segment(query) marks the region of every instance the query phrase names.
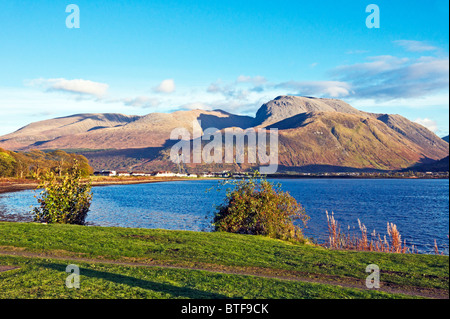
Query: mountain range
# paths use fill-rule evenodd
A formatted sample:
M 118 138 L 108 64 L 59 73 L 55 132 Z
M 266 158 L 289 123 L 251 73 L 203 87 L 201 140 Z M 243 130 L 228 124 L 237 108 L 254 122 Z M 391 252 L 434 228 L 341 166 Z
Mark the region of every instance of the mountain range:
M 324 167 L 330 167 L 336 170 L 352 169 L 375 170 L 391 170 L 404 169 L 415 165 L 431 163 L 442 159 L 449 155 L 449 144 L 426 128 L 399 115 L 370 113 L 358 110 L 342 100 L 309 97 L 289 96 L 280 96 L 261 106 L 254 117 L 237 115 L 220 110 L 207 111 L 203 110 L 178 111 L 171 113 L 152 113 L 142 116 L 109 113 L 101 114 L 79 114 L 36 122 L 30 124 L 12 133 L 0 137 L 0 148 L 18 151 L 28 151 L 32 149 L 49 150 L 60 149 L 72 151 L 85 155 L 95 169 L 157 170 L 164 169 L 176 169 L 176 165 L 169 160 L 168 155 L 171 143 L 169 139 L 171 131 L 176 128 L 184 128 L 192 132 L 193 126 L 202 132 L 207 128 L 212 127 L 222 130 L 233 127 L 245 128 L 277 128 L 279 135 L 279 166 L 284 170 L 320 169 Z M 226 168 L 222 165 L 193 165 L 187 165 L 190 170 L 210 170 Z

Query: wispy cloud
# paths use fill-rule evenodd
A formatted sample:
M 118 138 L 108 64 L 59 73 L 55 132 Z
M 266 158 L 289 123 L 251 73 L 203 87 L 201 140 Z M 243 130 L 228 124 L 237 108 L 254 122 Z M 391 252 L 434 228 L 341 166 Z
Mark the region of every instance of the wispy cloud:
M 351 81 L 355 79 L 359 79 L 363 77 L 369 77 L 373 75 L 379 74 L 383 72 L 394 70 L 408 62 L 410 60 L 407 58 L 399 58 L 394 56 L 386 55 L 381 56 L 371 57 L 367 58 L 368 62 L 345 65 L 339 66 L 335 68 L 330 72 L 333 77 L 338 77 L 343 79 L 347 81 Z
M 403 98 L 412 98 L 423 97 L 443 91 L 448 91 L 449 81 L 449 58 L 423 57 L 411 60 L 407 58 L 400 58 L 392 56 L 379 56 L 370 58 L 370 62 L 342 66 L 338 67 L 331 71 L 332 76 L 338 80 L 349 84 L 352 89 L 352 97 L 361 98 L 372 98 L 378 100 L 389 100 Z
M 131 97 L 114 100 L 113 102 L 120 102 L 124 104 L 126 106 L 142 108 L 153 108 L 158 106 L 161 102 L 157 99 L 152 97 L 143 96 L 140 96 L 136 97 Z
M 439 49 L 438 47 L 434 46 L 431 45 L 426 42 L 422 41 L 408 40 L 397 40 L 392 42 L 404 48 L 408 51 L 413 52 L 417 52 L 434 51 Z
M 371 52 L 368 50 L 350 50 L 345 53 L 349 55 L 358 54 L 363 54 Z
M 206 91 L 207 93 L 218 94 L 222 95 L 224 98 L 229 99 L 243 100 L 247 99 L 251 92 L 251 88 L 241 86 L 241 84 L 249 82 L 240 81 L 240 82 L 225 83 L 221 80 L 217 80 L 216 82 L 212 83 L 207 87 Z
M 42 88 L 48 91 L 55 91 L 68 93 L 73 94 L 80 96 L 89 96 L 99 98 L 103 97 L 106 93 L 109 87 L 107 84 L 88 80 L 80 79 L 76 79 L 70 80 L 63 78 L 46 79 L 40 78 L 41 79 L 36 79 L 25 81 L 25 85 L 30 86 Z
M 250 83 L 254 85 L 259 85 L 263 84 L 267 82 L 267 80 L 265 77 L 261 76 L 249 76 L 241 75 L 236 79 L 236 83 Z
M 209 85 L 206 91 L 209 93 L 217 93 L 222 95 L 226 98 L 231 98 L 239 100 L 244 100 L 248 98 L 251 94 L 255 92 L 259 93 L 264 91 L 267 83 L 267 79 L 262 76 L 253 76 L 239 75 L 235 81 L 229 83 L 225 83 L 220 79 L 213 83 Z
M 194 110 L 198 109 L 205 110 L 212 110 L 212 106 L 202 102 L 193 102 L 191 103 L 183 104 L 177 107 L 177 109 L 182 110 Z
M 125 106 L 137 108 L 155 108 L 161 103 L 160 100 L 154 97 L 144 96 L 117 98 L 105 97 L 109 87 L 108 84 L 81 79 L 68 80 L 63 78 L 47 79 L 40 78 L 40 79 L 27 80 L 23 82 L 27 86 L 38 88 L 43 90 L 43 92 L 61 92 L 71 94 L 75 96 L 77 100 L 94 100 L 94 101 L 108 104 L 113 103 L 119 103 Z M 170 83 L 163 84 L 160 90 L 170 91 Z
M 415 122 L 427 128 L 431 131 L 436 133 L 438 130 L 438 126 L 436 122 L 436 121 L 427 118 L 421 119 L 422 118 L 418 118 L 413 122 Z
M 275 85 L 275 88 L 282 88 L 292 90 L 294 90 L 296 94 L 302 95 L 319 96 L 319 97 L 326 96 L 335 98 L 344 97 L 350 95 L 351 91 L 351 87 L 348 83 L 340 81 L 288 81 L 290 82 L 285 82 Z

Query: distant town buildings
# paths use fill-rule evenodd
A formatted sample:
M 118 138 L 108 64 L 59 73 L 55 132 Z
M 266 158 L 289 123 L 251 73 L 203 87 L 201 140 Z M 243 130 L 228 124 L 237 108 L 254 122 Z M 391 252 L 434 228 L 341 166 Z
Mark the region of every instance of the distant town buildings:
M 302 172 L 280 173 L 273 174 L 266 176 L 274 178 L 278 177 L 283 178 L 300 178 L 304 177 L 309 178 L 389 178 L 449 178 L 449 172 L 418 172 L 406 171 L 402 172 L 398 171 L 392 171 L 390 172 L 322 172 L 318 173 Z M 188 173 L 176 173 L 169 171 L 156 171 L 152 172 L 136 171 L 131 172 L 125 171 L 103 170 L 94 172 L 94 175 L 99 176 L 143 176 L 166 177 L 202 178 L 244 178 L 247 176 L 245 172 L 234 172 L 226 171 L 218 172 Z
M 132 176 L 152 176 L 155 174 L 146 172 L 140 171 L 134 171 L 129 174 Z
M 218 173 L 207 172 L 199 174 L 187 173 L 176 173 L 168 171 L 157 171 L 153 172 L 135 171 L 130 172 L 126 171 L 102 170 L 100 171 L 95 171 L 94 174 L 96 176 L 143 176 L 166 177 L 185 177 L 189 178 L 208 177 L 228 177 L 229 173 L 227 172 L 216 172 Z
M 154 176 L 159 177 L 172 177 L 176 176 L 176 174 L 172 172 L 166 171 L 160 171 L 158 172 L 154 172 Z

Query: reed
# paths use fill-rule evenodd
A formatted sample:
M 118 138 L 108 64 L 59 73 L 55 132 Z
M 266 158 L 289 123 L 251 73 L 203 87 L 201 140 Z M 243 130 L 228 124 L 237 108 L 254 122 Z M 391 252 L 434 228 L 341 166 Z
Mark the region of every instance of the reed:
M 383 237 L 374 230 L 370 235 L 370 241 L 366 227 L 358 218 L 358 224 L 360 232 L 359 236 L 350 233 L 350 225 L 348 228 L 347 234 L 341 231 L 341 227 L 334 217 L 334 213 L 330 213 L 326 212 L 328 227 L 328 240 L 325 246 L 329 248 L 346 250 L 369 251 L 397 253 L 417 253 L 417 250 L 414 246 L 408 247 L 405 239 L 402 243 L 401 234 L 394 223 L 387 223 L 387 238 L 385 234 Z M 435 251 L 438 251 L 436 243 L 435 245 Z
M 446 248 L 447 246 L 447 251 L 448 249 L 448 245 L 443 245 L 444 248 L 443 251 L 440 251 L 438 246 L 437 243 L 436 238 L 434 241 L 434 245 L 433 250 L 434 248 L 434 253 L 437 255 L 444 255 L 445 246 Z M 447 235 L 447 238 L 449 238 L 449 235 Z
M 434 251 L 436 255 L 439 255 L 439 250 L 437 245 L 436 238 L 434 241 Z

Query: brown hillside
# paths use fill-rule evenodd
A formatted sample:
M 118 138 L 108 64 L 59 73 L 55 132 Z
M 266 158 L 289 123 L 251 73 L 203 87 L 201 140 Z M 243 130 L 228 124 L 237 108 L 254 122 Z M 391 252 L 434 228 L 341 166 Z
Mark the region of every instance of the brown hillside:
M 399 115 L 364 113 L 341 100 L 291 96 L 281 96 L 262 105 L 255 118 L 230 114 L 221 110 L 209 111 L 202 110 L 180 111 L 169 113 L 153 113 L 143 116 L 130 116 L 119 114 L 81 114 L 32 123 L 13 133 L 0 137 L 0 147 L 13 150 L 46 149 L 83 149 L 100 150 L 96 152 L 83 152 L 95 169 L 110 169 L 131 167 L 135 169 L 149 169 L 153 166 L 159 169 L 172 169 L 175 165 L 168 161 L 167 155 L 170 150 L 170 133 L 176 128 L 184 128 L 191 132 L 194 124 L 202 133 L 206 128 L 214 127 L 219 130 L 231 127 L 249 128 L 254 127 L 277 128 L 279 132 L 279 164 L 285 167 L 301 167 L 313 165 L 379 169 L 401 169 L 415 164 L 431 162 L 448 156 L 449 144 L 424 127 Z M 215 169 L 214 165 L 208 165 L 208 170 Z

